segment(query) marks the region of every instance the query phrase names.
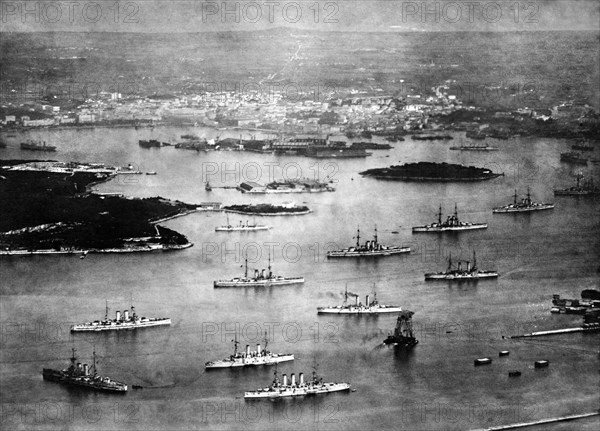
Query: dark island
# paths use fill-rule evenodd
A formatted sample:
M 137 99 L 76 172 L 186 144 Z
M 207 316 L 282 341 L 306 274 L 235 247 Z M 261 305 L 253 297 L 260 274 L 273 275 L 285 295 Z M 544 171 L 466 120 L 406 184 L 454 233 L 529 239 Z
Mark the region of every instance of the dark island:
M 502 173 L 494 173 L 490 169 L 456 164 L 425 162 L 420 162 L 401 165 L 394 165 L 387 168 L 379 168 L 371 169 L 361 172 L 360 175 L 380 179 L 404 181 L 424 181 L 447 182 L 457 181 L 461 182 L 487 180 L 505 175 Z
M 291 215 L 302 215 L 310 213 L 311 211 L 307 206 L 297 206 L 294 204 L 274 205 L 270 204 L 246 204 L 244 205 L 234 205 L 226 206 L 222 209 L 227 212 L 245 214 L 268 216 Z
M 161 198 L 135 199 L 114 195 L 102 195 L 91 193 L 88 189 L 91 184 L 101 182 L 119 174 L 119 169 L 100 165 L 46 161 L 26 162 L 20 161 L 0 161 L 0 200 L 3 209 L 0 221 L 0 255 L 61 254 L 96 252 L 134 252 L 181 249 L 193 246 L 184 236 L 172 230 L 156 225 L 157 221 L 182 215 L 196 210 L 196 206 Z

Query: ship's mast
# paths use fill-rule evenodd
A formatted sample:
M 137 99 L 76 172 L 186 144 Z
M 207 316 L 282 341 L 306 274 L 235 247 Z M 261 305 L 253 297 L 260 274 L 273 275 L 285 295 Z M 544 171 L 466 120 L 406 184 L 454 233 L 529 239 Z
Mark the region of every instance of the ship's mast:
M 239 342 L 237 340 L 237 331 L 235 334 L 234 340 L 231 341 L 234 342 L 234 356 L 238 355 L 237 354 L 237 349 Z
M 245 278 L 249 277 L 248 276 L 248 260 L 246 255 L 245 262 Z
M 515 188 L 514 199 L 514 203 L 516 206 L 517 202 L 517 191 Z
M 474 272 L 477 268 L 476 258 L 476 254 L 474 250 L 473 252 L 473 265 L 472 269 Z
M 375 224 L 375 227 L 374 232 L 375 230 L 374 239 L 375 245 L 377 245 L 378 241 L 377 228 Z
M 451 271 L 452 263 L 451 258 L 451 254 L 449 254 L 448 267 L 447 272 L 450 272 Z
M 268 278 L 270 279 L 272 277 L 271 266 L 270 254 L 270 250 L 269 249 L 268 264 Z
M 360 246 L 360 231 L 359 227 L 357 227 L 356 246 L 358 249 Z
M 442 220 L 442 208 L 441 204 L 439 208 L 438 219 L 438 224 L 440 224 L 441 226 Z
M 77 359 L 77 358 L 75 354 L 76 352 L 76 350 L 73 346 L 72 349 L 72 357 L 70 359 L 73 367 L 74 365 L 75 367 L 75 363 Z
M 527 195 L 527 199 L 526 203 L 527 205 L 531 205 L 530 191 L 530 187 L 528 187 Z
M 105 315 L 105 321 L 109 320 L 108 319 L 108 300 L 106 299 Z
M 98 375 L 97 374 L 96 367 L 96 358 L 95 347 L 94 345 L 93 354 L 93 364 L 94 376 Z
M 455 208 L 454 215 L 455 219 L 458 219 L 457 212 L 457 205 L 455 202 Z
M 264 341 L 265 341 L 264 351 L 267 352 L 268 340 L 268 333 L 269 332 L 265 331 L 265 337 Z M 261 353 L 259 352 L 258 352 L 259 354 Z

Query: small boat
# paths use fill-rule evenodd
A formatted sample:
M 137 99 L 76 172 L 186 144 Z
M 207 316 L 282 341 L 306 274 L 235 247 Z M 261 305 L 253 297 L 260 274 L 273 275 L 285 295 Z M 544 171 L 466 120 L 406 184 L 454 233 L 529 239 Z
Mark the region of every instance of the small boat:
M 150 172 L 146 172 L 146 175 L 157 175 L 157 172 L 153 171 L 148 171 Z
M 512 370 L 514 371 L 509 371 L 508 374 L 509 377 L 517 377 L 521 376 L 521 372 L 517 370 Z
M 537 360 L 539 361 L 535 361 L 534 366 L 536 368 L 544 368 L 549 366 L 549 361 L 547 360 Z
M 492 363 L 492 359 L 488 357 L 484 358 L 479 358 L 474 360 L 474 365 L 477 366 L 483 365 L 487 365 Z
M 500 351 L 499 353 L 499 357 L 508 356 L 510 352 L 505 350 L 506 351 Z
M 212 191 L 212 187 L 211 187 L 209 182 L 207 181 L 205 186 L 205 190 L 208 191 Z

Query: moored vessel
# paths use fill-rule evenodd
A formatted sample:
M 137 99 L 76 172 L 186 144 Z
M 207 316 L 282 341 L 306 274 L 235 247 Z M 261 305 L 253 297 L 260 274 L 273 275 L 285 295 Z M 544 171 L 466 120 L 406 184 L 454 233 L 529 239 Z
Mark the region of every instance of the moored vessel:
M 53 146 L 47 145 L 45 141 L 37 141 L 29 140 L 20 144 L 20 148 L 23 150 L 35 151 L 46 152 L 55 152 L 57 147 Z
M 593 178 L 589 180 L 582 182 L 583 177 L 581 174 L 577 174 L 576 186 L 571 187 L 566 189 L 554 189 L 554 196 L 596 196 L 600 195 L 600 188 L 594 185 Z
M 463 222 L 459 220 L 457 212 L 457 206 L 455 203 L 455 210 L 453 215 L 447 216 L 446 220 L 442 222 L 442 208 L 440 205 L 438 216 L 438 222 L 430 224 L 431 225 L 417 226 L 412 228 L 413 233 L 433 232 L 458 231 L 467 230 L 484 229 L 488 227 L 486 223 L 477 223 Z
M 356 242 L 355 246 L 340 250 L 330 251 L 326 254 L 328 258 L 347 257 L 373 257 L 386 256 L 410 252 L 410 247 L 394 246 L 386 246 L 378 243 L 377 227 L 375 227 L 374 239 L 371 241 L 366 241 L 364 245 L 360 245 L 360 228 L 357 229 Z
M 386 345 L 390 345 L 402 348 L 410 348 L 418 344 L 418 340 L 414 336 L 412 324 L 412 317 L 414 312 L 406 310 L 401 312 L 397 319 L 396 327 L 393 334 L 389 334 L 387 338 L 382 342 Z
M 237 340 L 237 333 L 234 340 L 232 340 L 234 344 L 234 353 L 225 359 L 206 362 L 205 368 L 210 369 L 225 368 L 244 367 L 266 365 L 272 365 L 283 362 L 294 360 L 294 355 L 286 353 L 273 353 L 268 350 L 268 339 L 265 337 L 265 342 L 264 349 L 261 349 L 261 345 L 259 343 L 255 352 L 250 352 L 250 346 L 246 345 L 245 352 L 239 352 L 238 349 L 239 342 Z
M 318 307 L 317 310 L 318 314 L 373 314 L 398 313 L 402 311 L 401 307 L 393 305 L 384 305 L 378 303 L 375 292 L 373 300 L 369 302 L 370 295 L 366 295 L 365 302 L 363 305 L 359 300 L 359 296 L 351 292 L 350 293 L 346 290 L 344 294 L 345 298 L 343 303 L 344 304 L 330 307 Z M 355 296 L 355 304 L 348 303 L 348 296 Z
M 304 283 L 304 277 L 286 277 L 274 275 L 271 269 L 271 265 L 270 256 L 269 257 L 268 273 L 265 269 L 259 272 L 256 268 L 254 271 L 254 277 L 248 277 L 248 258 L 245 259 L 245 272 L 243 277 L 239 277 L 228 280 L 220 280 L 214 281 L 214 288 L 229 287 L 262 287 L 288 285 Z
M 229 216 L 227 214 L 227 225 L 220 226 L 215 228 L 215 232 L 223 232 L 246 231 L 251 231 L 268 230 L 272 227 L 265 225 L 259 225 L 254 222 L 251 225 L 247 220 L 245 224 L 240 220 L 239 224 L 235 226 L 230 224 L 229 220 Z
M 43 379 L 69 385 L 81 387 L 93 390 L 111 392 L 124 393 L 128 389 L 127 384 L 112 380 L 108 377 L 98 375 L 96 367 L 96 359 L 95 350 L 93 353 L 93 361 L 92 370 L 90 370 L 88 364 L 77 363 L 77 358 L 75 355 L 76 350 L 73 347 L 70 367 L 63 370 L 56 370 L 48 368 L 43 368 Z
M 493 209 L 492 213 L 500 213 L 523 212 L 538 211 L 543 210 L 554 209 L 554 203 L 537 203 L 532 201 L 529 188 L 528 187 L 527 198 L 522 198 L 521 202 L 517 202 L 517 191 L 515 190 L 513 203 L 501 207 L 497 207 Z
M 303 373 L 299 373 L 298 383 L 294 373 L 291 374 L 291 382 L 288 383 L 287 375 L 283 373 L 283 382 L 277 376 L 277 371 L 274 372 L 275 377 L 271 385 L 266 388 L 260 388 L 255 391 L 246 391 L 243 398 L 248 399 L 275 398 L 315 395 L 350 390 L 350 383 L 325 382 L 317 376 L 316 372 L 313 372 L 312 380 L 305 382 Z
M 101 321 L 97 320 L 92 322 L 73 325 L 71 328 L 71 332 L 94 332 L 116 330 L 136 329 L 141 328 L 167 325 L 171 324 L 171 318 L 153 318 L 141 317 L 136 314 L 134 306 L 131 304 L 130 311 L 125 309 L 121 315 L 121 311 L 116 311 L 115 319 L 108 319 L 108 302 L 107 300 L 106 305 L 105 318 Z
M 471 267 L 471 261 L 466 261 L 466 268 L 462 269 L 462 261 L 458 260 L 456 269 L 452 269 L 452 259 L 449 255 L 448 267 L 446 271 L 435 273 L 425 273 L 425 281 L 436 280 L 471 280 L 483 278 L 496 278 L 500 275 L 495 271 L 478 270 L 475 251 L 473 254 L 473 262 Z

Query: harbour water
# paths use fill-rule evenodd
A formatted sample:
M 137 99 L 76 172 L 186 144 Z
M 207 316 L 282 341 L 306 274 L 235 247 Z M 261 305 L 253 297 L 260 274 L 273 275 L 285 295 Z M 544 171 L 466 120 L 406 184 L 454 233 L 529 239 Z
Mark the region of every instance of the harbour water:
M 410 138 L 366 159 L 328 160 L 238 152 L 192 152 L 172 148 L 142 149 L 137 140 L 150 138 L 173 142 L 184 133 L 235 138 L 239 133 L 196 128 L 100 129 L 40 131 L 6 139 L 8 147 L 0 150 L 0 158 L 97 162 L 158 172 L 156 176 L 136 175 L 120 176 L 94 189 L 136 197 L 160 196 L 192 203 L 305 202 L 314 213 L 293 217 L 256 218 L 257 223 L 273 226 L 270 231 L 217 233 L 214 228 L 227 222 L 223 213 L 199 212 L 162 223 L 186 236 L 195 246 L 178 252 L 111 255 L 6 257 L 0 259 L 0 307 L 2 338 L 0 383 L 3 387 L 2 422 L 6 429 L 246 429 L 441 429 L 469 429 L 595 411 L 598 405 L 598 334 L 568 334 L 532 339 L 507 340 L 503 336 L 579 325 L 582 316 L 550 314 L 552 293 L 578 298 L 581 289 L 598 288 L 600 252 L 599 200 L 553 196 L 552 189 L 570 186 L 580 168 L 561 163 L 558 156 L 571 145 L 565 140 L 518 138 L 502 141 L 489 140 L 500 152 L 451 152 L 448 147 L 468 142 L 459 132 L 453 141 L 413 142 Z M 295 354 L 295 361 L 278 365 L 278 373 L 310 375 L 314 366 L 325 381 L 349 382 L 356 391 L 294 400 L 244 402 L 243 392 L 265 387 L 273 380 L 273 367 L 205 372 L 205 362 L 230 356 L 235 331 L 242 347 L 264 343 L 264 331 L 269 332 L 270 351 Z M 484 182 L 436 184 L 379 181 L 357 175 L 365 169 L 424 160 L 485 166 L 506 176 Z M 395 325 L 395 316 L 317 316 L 317 307 L 342 302 L 346 282 L 350 291 L 363 295 L 377 291 L 378 300 L 414 311 L 413 323 L 419 344 L 408 353 L 381 346 Z M 101 373 L 130 385 L 144 386 L 121 397 L 80 391 L 41 380 L 42 367 L 65 368 L 73 344 L 84 363 L 96 348 Z M 70 324 L 103 318 L 106 298 L 112 313 L 128 308 L 131 295 L 140 316 L 172 318 L 172 326 L 119 333 L 69 334 Z M 218 187 L 249 180 L 263 183 L 280 178 L 282 170 L 289 175 L 334 180 L 335 193 L 253 196 Z M 213 280 L 242 275 L 245 254 L 252 268 L 266 268 L 270 249 L 274 274 L 305 277 L 304 285 L 249 289 L 213 289 Z M 368 240 L 376 224 L 381 244 L 410 246 L 414 253 L 371 260 L 326 260 L 326 250 L 353 245 L 357 225 Z M 469 283 L 424 283 L 423 273 L 445 270 L 448 255 L 467 260 L 475 249 L 480 269 L 497 269 L 501 278 Z M 413 236 L 410 227 L 435 222 L 439 204 L 448 215 L 457 203 L 462 221 L 488 222 L 488 230 Z M 534 201 L 556 203 L 554 210 L 530 214 L 492 214 L 491 209 L 511 202 L 515 188 L 523 196 L 529 186 Z M 26 138 L 43 139 L 58 149 L 54 154 L 23 154 L 17 143 Z M 491 356 L 493 364 L 474 368 L 473 358 Z M 597 418 L 576 423 L 578 427 L 595 429 Z M 550 368 L 533 369 L 534 360 L 550 360 Z M 508 370 L 520 370 L 523 376 L 509 379 Z M 207 178 L 215 189 L 208 193 L 203 186 Z M 508 357 L 497 357 L 500 350 L 510 350 Z

